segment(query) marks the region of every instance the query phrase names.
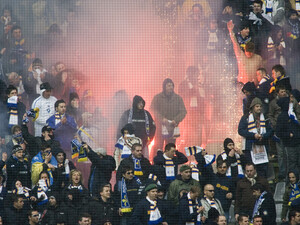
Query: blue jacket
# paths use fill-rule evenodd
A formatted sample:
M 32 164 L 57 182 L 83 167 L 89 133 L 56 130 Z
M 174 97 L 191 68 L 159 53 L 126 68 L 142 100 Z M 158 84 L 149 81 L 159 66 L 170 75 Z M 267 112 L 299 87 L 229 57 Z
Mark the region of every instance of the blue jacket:
M 67 119 L 67 120 L 65 124 L 63 124 L 60 122 L 56 124 L 55 123 L 55 115 L 53 115 L 46 121 L 48 125 L 54 129 L 54 139 L 60 142 L 61 146 L 62 149 L 66 151 L 67 150 L 71 151 L 71 142 L 74 138 L 74 135 L 77 130 L 77 125 L 75 120 L 73 117 L 66 114 L 65 115 Z

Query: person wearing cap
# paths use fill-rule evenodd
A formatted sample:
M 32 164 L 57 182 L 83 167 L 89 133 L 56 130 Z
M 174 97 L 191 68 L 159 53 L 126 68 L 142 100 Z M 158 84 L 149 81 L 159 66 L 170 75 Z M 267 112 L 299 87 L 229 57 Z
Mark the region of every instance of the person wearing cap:
M 157 169 L 157 172 L 155 173 L 158 177 L 159 181 L 160 181 L 162 186 L 163 186 L 167 189 L 172 181 L 176 179 L 176 177 L 178 174 L 178 166 L 187 162 L 188 160 L 186 156 L 182 153 L 177 150 L 176 151 L 176 147 L 174 143 L 169 143 L 165 146 L 165 151 L 163 152 L 161 151 L 157 151 L 157 156 L 155 156 L 154 161 L 154 170 Z
M 242 169 L 246 162 L 246 159 L 244 153 L 239 148 L 235 147 L 235 145 L 234 141 L 230 138 L 226 138 L 223 143 L 224 149 L 224 150 L 217 158 L 217 162 L 223 161 L 226 163 L 228 170 L 227 168 L 226 175 L 227 177 L 231 177 L 235 183 L 236 183 L 238 179 L 243 177 L 244 176 L 243 169 Z
M 39 108 L 39 115 L 37 119 L 35 120 L 34 124 L 35 136 L 41 136 L 41 134 L 43 126 L 47 125 L 46 121 L 55 113 L 55 109 L 54 105 L 57 100 L 54 96 L 51 96 L 51 90 L 53 89 L 48 82 L 47 82 L 40 84 L 41 95 L 33 101 L 31 109 Z
M 51 84 L 53 78 L 51 74 L 47 72 L 47 71 L 44 67 L 41 59 L 37 58 L 35 58 L 32 63 L 31 65 L 32 67 L 32 71 L 28 73 L 28 74 L 24 80 L 24 88 L 28 96 L 29 102 L 29 104 L 32 104 L 33 100 L 38 97 L 41 93 L 40 85 L 43 83 L 47 82 Z
M 25 152 L 21 146 L 16 144 L 13 148 L 11 157 L 7 160 L 6 166 L 7 174 L 7 180 L 6 184 L 7 190 L 12 190 L 14 187 L 13 183 L 17 178 L 21 181 L 23 185 L 27 187 L 31 187 L 31 169 L 30 164 L 24 156 L 25 156 Z
M 152 148 L 151 154 L 154 154 L 149 158 L 153 159 L 158 149 L 163 149 L 164 144 L 171 143 L 176 143 L 176 138 L 180 135 L 178 126 L 185 117 L 187 112 L 183 101 L 182 97 L 174 92 L 174 83 L 169 77 L 163 81 L 163 90 L 160 94 L 155 95 L 151 103 L 150 109 L 154 114 L 155 120 L 157 125 L 156 128 L 157 129 L 156 133 L 154 146 Z
M 133 124 L 134 128 L 134 132 L 135 136 L 140 138 L 142 140 L 143 148 L 143 156 L 149 159 L 149 151 L 148 146 L 151 142 L 153 139 L 155 134 L 156 128 L 155 124 L 151 115 L 148 111 L 144 109 L 145 105 L 145 100 L 140 96 L 136 95 L 133 99 L 133 103 L 131 109 L 125 111 L 122 115 L 119 122 L 118 131 L 119 131 L 128 123 L 129 123 Z
M 270 125 L 268 120 L 266 120 L 262 112 L 262 101 L 258 98 L 254 98 L 250 106 L 250 114 L 242 116 L 239 123 L 238 129 L 238 133 L 244 138 L 243 149 L 245 153 L 245 156 L 248 162 L 252 162 L 256 165 L 258 174 L 266 178 L 267 174 L 268 162 L 268 157 L 267 153 L 268 149 L 268 142 L 269 138 L 273 136 L 273 130 Z
M 227 23 L 227 27 L 229 31 L 230 37 L 233 44 L 233 47 L 238 64 L 238 69 L 239 73 L 237 78 L 238 82 L 242 82 L 244 84 L 248 82 L 248 81 L 253 82 L 257 85 L 258 82 L 256 78 L 256 70 L 261 67 L 263 66 L 262 56 L 255 54 L 255 47 L 254 43 L 250 42 L 248 42 L 245 46 L 245 51 L 244 53 L 241 49 L 239 44 L 233 31 L 234 27 L 232 20 Z
M 132 145 L 131 150 L 131 154 L 126 158 L 122 160 L 118 168 L 116 176 L 117 181 L 121 179 L 122 177 L 121 171 L 122 171 L 124 166 L 130 166 L 134 168 L 134 175 L 137 176 L 143 183 L 148 177 L 151 169 L 151 165 L 149 160 L 143 156 L 142 151 L 142 146 L 140 143 L 136 143 Z
M 67 158 L 71 160 L 71 142 L 74 138 L 74 136 L 77 130 L 77 124 L 74 118 L 66 113 L 66 104 L 64 100 L 60 99 L 55 102 L 55 109 L 56 113 L 48 118 L 46 122 L 50 127 L 54 129 L 54 139 L 60 142 L 61 146 L 61 147 L 65 152 L 67 154 Z
M 153 224 L 168 225 L 167 221 L 168 211 L 161 203 L 159 199 L 157 199 L 157 189 L 158 191 L 157 185 L 152 183 L 148 185 L 145 189 L 146 194 L 146 198 L 142 199 L 136 206 L 134 210 L 133 214 L 131 218 L 131 224 Z
M 179 204 L 179 195 L 180 191 L 184 189 L 184 190 L 189 191 L 192 186 L 196 186 L 200 187 L 200 183 L 191 177 L 192 168 L 189 166 L 185 164 L 180 167 L 180 175 L 178 175 L 176 179 L 171 183 L 168 190 L 167 199 L 172 201 L 176 206 Z
M 112 172 L 116 169 L 116 165 L 115 161 L 113 157 L 109 155 L 107 155 L 106 149 L 102 148 L 99 147 L 93 150 L 92 149 L 91 147 L 86 144 L 83 144 L 83 149 L 85 149 L 87 153 L 87 157 L 89 158 L 92 163 L 90 170 L 90 174 L 88 184 L 88 186 L 91 196 L 97 196 L 98 194 L 99 187 L 104 184 L 106 184 L 110 182 L 112 176 Z

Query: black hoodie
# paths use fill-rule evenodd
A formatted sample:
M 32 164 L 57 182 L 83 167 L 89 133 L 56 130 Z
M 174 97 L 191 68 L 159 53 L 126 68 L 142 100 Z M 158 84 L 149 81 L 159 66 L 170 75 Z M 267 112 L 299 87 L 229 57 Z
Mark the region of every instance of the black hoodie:
M 150 113 L 146 110 L 144 108 L 140 110 L 137 107 L 137 106 L 139 102 L 143 102 L 144 107 L 145 107 L 145 103 L 144 99 L 140 96 L 136 95 L 133 99 L 132 110 L 132 126 L 133 124 L 135 130 L 134 135 L 142 139 L 143 145 L 144 147 L 148 140 L 148 136 L 146 130 L 146 126 L 145 111 L 147 115 L 149 120 L 149 138 L 151 142 L 153 138 L 154 137 L 156 128 L 152 117 Z M 122 128 L 129 122 L 130 113 L 131 109 L 130 109 L 126 111 L 125 111 L 122 116 L 119 122 L 119 123 L 118 134 Z M 120 138 L 121 134 L 119 134 Z

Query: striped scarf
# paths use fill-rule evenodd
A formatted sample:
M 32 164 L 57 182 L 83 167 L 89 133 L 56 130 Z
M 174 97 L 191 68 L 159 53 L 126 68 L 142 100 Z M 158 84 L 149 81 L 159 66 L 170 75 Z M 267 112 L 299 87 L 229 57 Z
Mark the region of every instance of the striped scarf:
M 271 87 L 269 91 L 269 93 L 273 93 L 271 92 L 275 91 L 276 83 L 285 77 L 285 75 L 281 75 L 280 77 L 275 79 L 270 85 L 271 85 Z
M 248 132 L 254 133 L 257 134 L 265 134 L 266 132 L 266 123 L 263 113 L 260 113 L 260 117 L 259 124 L 256 123 L 258 122 L 254 120 L 254 116 L 253 113 L 250 113 L 248 119 Z
M 38 204 L 38 205 L 42 205 L 47 203 L 48 202 L 48 198 L 46 192 L 48 191 L 49 187 L 49 185 L 48 180 L 40 179 L 38 183 L 37 198 L 41 200 Z
M 200 176 L 199 172 L 200 174 L 198 167 L 197 169 L 197 165 L 195 163 L 191 163 L 190 167 L 192 168 L 192 178 L 198 181 L 199 181 L 199 174 Z
M 11 127 L 18 124 L 18 113 L 17 106 L 18 98 L 17 96 L 13 96 L 9 98 L 8 98 L 7 102 L 7 106 L 9 110 L 9 127 Z
M 196 198 L 195 203 L 194 205 L 193 202 L 190 196 L 190 191 L 187 195 L 189 208 L 189 213 L 192 214 L 194 213 L 194 208 L 196 211 L 196 207 L 200 206 L 199 205 L 198 201 Z M 195 222 L 187 222 L 184 224 L 189 225 L 201 225 L 201 214 L 198 214 L 197 216 L 197 220 L 196 224 Z
M 210 204 L 210 206 L 218 210 L 219 211 L 217 207 L 216 203 L 214 199 L 210 200 L 208 198 L 204 197 L 206 201 Z
M 264 191 L 260 196 L 259 199 L 257 199 L 255 204 L 252 216 L 252 218 L 257 215 L 259 215 L 259 210 L 264 200 L 263 196 L 264 198 L 264 195 L 268 192 Z
M 156 224 L 160 224 L 162 222 L 162 218 L 159 210 L 157 206 L 157 201 L 153 201 L 148 198 L 150 197 L 146 197 L 146 198 L 150 204 L 150 215 L 148 223 L 149 225 Z
M 134 164 L 134 175 L 138 176 L 142 176 L 143 174 L 143 172 L 141 166 L 141 160 L 139 159 L 137 159 L 132 155 L 133 160 Z
M 121 185 L 121 212 L 123 213 L 127 213 L 131 212 L 133 208 L 131 207 L 130 206 L 130 205 L 127 193 L 127 189 L 126 182 L 124 178 L 122 178 Z
M 237 166 L 238 168 L 238 176 L 239 178 L 243 178 L 244 177 L 244 173 L 242 167 L 240 159 L 240 155 L 236 153 L 235 154 L 236 160 L 237 162 L 230 165 L 227 170 L 226 172 L 226 176 L 229 177 L 231 177 L 232 173 L 231 175 L 231 167 Z M 221 152 L 221 156 L 223 160 L 223 161 L 227 160 L 228 155 L 227 154 L 225 151 L 222 154 Z
M 55 115 L 55 125 L 56 125 L 61 122 L 61 118 L 62 119 L 64 115 L 62 115 L 58 112 L 56 112 Z
M 163 156 L 165 159 L 165 168 L 166 176 L 166 180 L 175 180 L 175 166 L 173 160 L 165 155 L 164 153 Z

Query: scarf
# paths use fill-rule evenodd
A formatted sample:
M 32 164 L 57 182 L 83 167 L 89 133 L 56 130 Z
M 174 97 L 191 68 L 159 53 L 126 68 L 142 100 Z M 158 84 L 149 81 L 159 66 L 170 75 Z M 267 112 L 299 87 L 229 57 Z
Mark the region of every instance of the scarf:
M 48 181 L 43 179 L 40 179 L 38 183 L 37 198 L 41 200 L 38 204 L 38 205 L 42 205 L 48 202 L 48 198 L 46 194 L 47 190 L 48 192 L 49 186 Z
M 271 85 L 271 87 L 269 91 L 269 93 L 273 93 L 271 92 L 275 91 L 276 83 L 285 77 L 286 76 L 282 75 L 280 77 L 275 79 L 270 85 Z
M 253 12 L 250 12 L 249 16 L 249 20 L 255 21 L 252 23 L 260 26 L 262 25 L 262 19 L 258 18 Z
M 29 191 L 31 191 L 29 188 L 25 187 L 21 187 L 19 188 L 15 188 L 17 189 L 13 190 L 13 194 L 21 195 L 24 194 L 24 195 L 28 200 L 30 196 L 29 194 Z
M 257 175 L 256 173 L 253 178 L 249 178 L 246 173 L 245 175 L 246 179 L 250 181 L 252 187 L 256 182 L 256 179 L 254 179 L 258 176 Z
M 264 196 L 267 192 L 265 191 L 260 195 L 259 199 L 257 199 L 255 204 L 252 216 L 252 219 L 255 215 L 259 215 L 259 212 L 258 212 L 262 204 L 265 199 L 263 198 Z
M 292 23 L 288 18 L 288 23 L 290 24 L 292 28 L 292 32 L 290 34 L 288 33 L 291 38 L 295 39 L 299 38 L 300 31 L 299 30 L 299 25 L 296 21 L 296 23 Z
M 121 158 L 128 158 L 131 154 L 131 149 L 128 145 L 126 141 L 123 136 L 121 137 L 120 137 L 115 145 L 115 147 L 120 149 L 122 150 L 121 153 Z M 135 135 L 128 135 L 128 137 L 135 137 Z
M 148 179 L 152 180 L 152 181 L 158 185 L 162 186 L 161 185 L 161 184 L 156 175 L 155 175 L 151 173 L 150 173 L 148 177 Z
M 300 0 L 295 0 L 295 7 L 297 12 L 299 13 L 300 11 Z
M 274 5 L 273 0 L 266 0 L 265 2 L 266 6 L 266 10 L 265 8 L 266 12 L 264 13 L 269 14 L 267 13 L 272 13 L 273 11 L 273 3 Z
M 124 178 L 122 178 L 121 185 L 121 212 L 124 213 L 128 213 L 132 211 L 132 208 L 130 206 L 129 199 L 128 199 L 126 183 Z
M 134 164 L 134 175 L 138 176 L 142 176 L 143 175 L 143 171 L 142 171 L 140 159 L 137 159 L 132 155 L 133 160 Z
M 230 165 L 227 170 L 226 172 L 226 176 L 229 177 L 231 177 L 232 173 L 231 175 L 231 167 L 237 166 L 238 170 L 238 176 L 239 178 L 243 178 L 244 177 L 244 173 L 242 167 L 240 159 L 240 155 L 236 153 L 235 154 L 236 160 L 237 162 Z M 223 161 L 226 161 L 228 156 L 226 152 L 224 151 L 225 152 L 221 153 L 221 158 L 222 156 Z
M 154 201 L 150 200 L 148 196 L 146 198 L 150 204 L 150 215 L 148 223 L 150 225 L 154 224 L 158 224 L 162 222 L 162 218 L 159 210 L 157 206 L 157 201 Z
M 300 204 L 300 191 L 299 184 L 297 183 L 295 184 L 290 184 L 290 185 L 292 188 L 291 193 L 290 191 L 289 201 L 288 205 L 291 206 L 299 206 Z
M 215 201 L 215 199 L 209 200 L 208 198 L 204 197 L 206 201 L 210 204 L 210 206 L 218 210 L 219 211 Z
M 195 163 L 191 163 L 190 167 L 192 168 L 192 178 L 196 180 L 197 181 L 199 181 L 199 169 L 198 169 L 196 164 Z
M 294 123 L 299 124 L 299 122 L 298 122 L 296 114 L 295 115 L 294 110 L 293 103 L 289 103 L 289 107 L 288 112 L 289 117 Z
M 150 139 L 150 127 L 149 118 L 146 112 L 146 110 L 144 110 L 145 120 L 145 128 L 148 139 L 149 141 Z M 128 123 L 132 124 L 133 120 L 133 108 L 131 108 L 129 113 L 128 122 Z
M 62 121 L 60 120 L 66 115 L 62 115 L 58 112 L 56 112 L 55 115 L 55 126 Z
M 71 183 L 68 187 L 69 190 L 74 189 L 78 189 L 80 192 L 83 191 L 83 186 L 81 185 L 75 186 L 74 187 Z
M 73 139 L 71 142 L 71 149 L 72 155 L 72 159 L 77 158 L 79 155 L 79 151 L 82 145 L 78 140 L 79 139 Z
M 248 119 L 248 132 L 249 132 L 257 134 L 265 134 L 266 132 L 266 128 L 265 123 L 266 123 L 263 113 L 260 113 L 260 117 L 259 126 L 257 129 L 256 122 L 254 119 L 254 117 L 253 113 L 250 113 Z
M 198 200 L 196 198 L 195 203 L 194 205 L 193 202 L 190 196 L 190 191 L 187 195 L 189 208 L 189 213 L 192 214 L 194 213 L 194 208 L 197 209 L 195 208 L 198 206 L 199 206 Z M 199 213 L 197 216 L 197 220 L 196 224 L 199 225 L 201 225 L 201 216 Z M 195 225 L 195 222 L 187 222 L 184 224 L 189 225 Z M 196 206 L 196 207 L 193 207 L 195 206 Z
M 11 127 L 18 124 L 18 115 L 17 104 L 18 98 L 17 96 L 13 96 L 9 98 L 8 98 L 7 102 L 7 106 L 9 110 L 9 127 Z
M 205 150 L 205 149 L 199 146 L 193 146 L 191 147 L 185 147 L 186 156 L 189 156 L 194 155 L 201 152 Z
M 165 166 L 166 180 L 175 180 L 175 166 L 173 160 L 165 155 L 164 153 L 163 156 L 165 159 Z
M 66 178 L 69 178 L 70 169 L 69 165 L 69 161 L 67 158 L 64 163 L 65 171 Z
M 259 85 L 263 84 L 265 82 L 269 81 L 271 79 L 270 75 L 266 74 L 266 76 L 265 74 L 259 83 Z

